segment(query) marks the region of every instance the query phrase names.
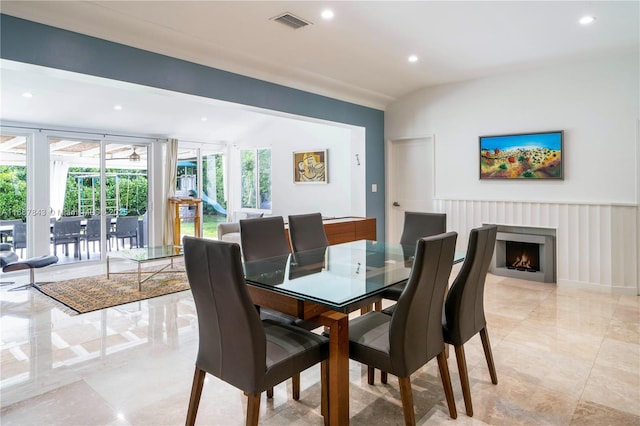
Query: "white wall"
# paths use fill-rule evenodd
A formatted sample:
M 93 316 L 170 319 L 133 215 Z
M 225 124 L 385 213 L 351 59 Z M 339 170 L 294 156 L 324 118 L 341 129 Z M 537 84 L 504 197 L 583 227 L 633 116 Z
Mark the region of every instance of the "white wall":
M 636 155 L 636 126 L 638 115 L 638 55 L 622 55 L 593 61 L 553 67 L 432 88 L 417 92 L 393 104 L 387 110 L 385 124 L 387 139 L 435 134 L 437 150 L 436 198 L 469 198 L 496 199 L 585 202 L 636 203 L 638 181 Z M 563 182 L 479 181 L 478 136 L 565 129 L 564 152 L 565 178 Z
M 255 129 L 248 135 L 231 143 L 230 156 L 230 170 L 239 170 L 239 150 L 248 147 L 272 148 L 272 215 L 286 215 L 314 212 L 321 212 L 323 216 L 366 216 L 365 197 L 365 152 L 364 129 L 319 123 L 274 116 L 265 122 L 260 129 Z M 293 184 L 293 151 L 323 150 L 327 149 L 328 164 L 327 168 L 328 184 Z M 240 186 L 240 173 L 235 173 L 230 176 L 230 193 Z M 240 198 L 232 200 L 232 211 L 239 211 Z M 361 165 L 357 165 L 356 154 L 358 154 Z
M 558 284 L 629 293 L 638 293 L 638 203 L 640 179 L 638 156 L 639 78 L 640 73 L 638 52 L 627 52 L 588 60 L 421 90 L 396 102 L 386 110 L 385 127 L 387 140 L 434 134 L 436 143 L 435 198 L 434 208 L 448 213 L 449 228 L 461 232 L 459 240 L 466 241 L 468 230 L 485 222 L 554 227 L 558 234 Z M 565 129 L 564 152 L 564 181 L 479 181 L 478 135 L 530 132 Z

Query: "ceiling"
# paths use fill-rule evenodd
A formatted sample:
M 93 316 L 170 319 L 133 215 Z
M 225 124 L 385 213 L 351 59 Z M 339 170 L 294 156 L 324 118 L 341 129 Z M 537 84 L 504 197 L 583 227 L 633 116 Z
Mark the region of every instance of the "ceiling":
M 640 2 L 603 2 L 559 1 L 550 2 L 360 1 L 321 2 L 311 1 L 193 1 L 4 1 L 0 4 L 2 13 L 50 25 L 327 96 L 381 109 L 403 96 L 423 88 L 619 52 L 637 50 L 640 43 Z M 231 140 L 267 118 L 250 108 L 138 86 L 3 61 L 0 69 L 2 80 L 2 119 L 63 125 L 86 128 L 103 128 L 200 140 Z M 269 19 L 287 11 L 312 24 L 296 30 Z M 596 22 L 588 27 L 576 22 L 585 14 L 596 15 Z M 330 7 L 336 15 L 331 21 L 323 20 L 319 14 Z M 33 99 L 17 98 L 25 89 L 34 92 Z M 418 56 L 418 62 L 409 63 L 406 58 L 412 53 Z M 123 104 L 123 111 L 112 111 L 115 103 Z

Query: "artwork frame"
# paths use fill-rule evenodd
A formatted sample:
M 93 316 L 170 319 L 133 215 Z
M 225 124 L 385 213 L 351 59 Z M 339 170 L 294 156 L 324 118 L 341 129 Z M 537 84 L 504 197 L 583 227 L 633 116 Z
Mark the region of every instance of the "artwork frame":
M 549 131 L 485 136 L 479 136 L 479 179 L 486 180 L 564 180 L 564 130 Z
M 328 149 L 320 149 L 317 150 L 293 151 L 293 182 L 296 184 L 328 184 Z

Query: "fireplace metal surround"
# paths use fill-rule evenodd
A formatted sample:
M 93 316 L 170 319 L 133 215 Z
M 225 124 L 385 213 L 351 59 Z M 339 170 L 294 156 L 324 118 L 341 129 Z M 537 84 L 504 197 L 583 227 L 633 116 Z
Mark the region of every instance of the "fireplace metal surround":
M 496 240 L 496 244 L 492 261 L 490 267 L 490 272 L 496 275 L 519 279 L 529 280 L 548 283 L 556 283 L 555 246 L 555 230 L 538 228 L 505 226 L 499 225 Z M 506 264 L 506 241 L 534 243 L 539 245 L 539 256 L 540 270 L 535 272 L 508 268 Z

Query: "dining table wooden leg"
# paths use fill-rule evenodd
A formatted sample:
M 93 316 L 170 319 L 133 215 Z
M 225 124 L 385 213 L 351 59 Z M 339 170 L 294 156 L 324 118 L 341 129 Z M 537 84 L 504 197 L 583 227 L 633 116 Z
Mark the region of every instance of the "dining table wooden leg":
M 318 317 L 318 322 L 330 328 L 329 335 L 330 352 L 328 366 L 329 373 L 328 388 L 329 425 L 349 425 L 349 352 L 348 329 L 348 315 L 340 312 L 325 312 Z

